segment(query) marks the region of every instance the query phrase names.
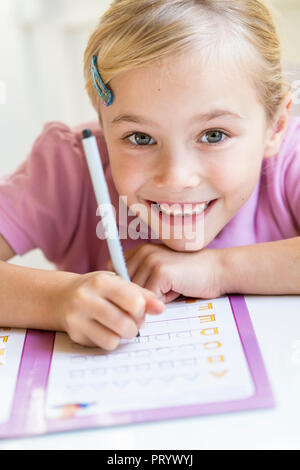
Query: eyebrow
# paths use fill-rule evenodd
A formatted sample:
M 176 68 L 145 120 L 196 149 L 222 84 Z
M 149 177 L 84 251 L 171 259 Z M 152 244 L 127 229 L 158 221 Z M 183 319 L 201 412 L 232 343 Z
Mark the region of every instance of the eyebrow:
M 243 117 L 236 113 L 228 110 L 217 109 L 206 113 L 195 115 L 190 121 L 205 121 L 205 122 L 221 117 L 227 117 L 225 116 L 232 117 L 238 119 L 243 119 Z M 112 125 L 116 125 L 124 122 L 140 124 L 151 125 L 155 125 L 155 122 L 144 117 L 132 114 L 122 114 L 115 117 L 111 122 Z

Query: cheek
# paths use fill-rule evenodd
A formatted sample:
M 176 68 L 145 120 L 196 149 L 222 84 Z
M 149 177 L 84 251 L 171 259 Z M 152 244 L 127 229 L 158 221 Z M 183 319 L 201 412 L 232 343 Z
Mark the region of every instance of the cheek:
M 112 176 L 115 186 L 117 190 L 120 195 L 128 195 L 135 193 L 138 188 L 143 184 L 143 173 L 134 161 L 134 159 L 122 158 L 118 158 L 110 157 L 110 163 Z
M 224 196 L 229 195 L 233 195 L 237 196 L 251 192 L 258 181 L 262 157 L 256 157 L 261 154 L 261 149 L 251 148 L 244 146 L 240 146 L 240 148 L 232 150 L 222 155 L 219 160 L 214 160 L 210 168 L 210 174 L 213 175 L 211 181 L 212 184 L 220 194 Z

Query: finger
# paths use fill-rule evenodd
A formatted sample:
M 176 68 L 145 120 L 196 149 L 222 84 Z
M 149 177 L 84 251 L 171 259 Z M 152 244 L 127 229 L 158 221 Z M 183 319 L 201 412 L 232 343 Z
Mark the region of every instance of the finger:
M 93 319 L 100 323 L 121 337 L 127 339 L 131 339 L 135 337 L 138 332 L 138 328 L 142 320 L 136 321 L 126 312 L 122 310 L 107 300 L 105 299 L 100 299 L 95 299 L 94 306 L 90 307 L 93 308 Z
M 88 339 L 93 345 L 104 349 L 110 351 L 116 349 L 120 342 L 121 337 L 103 325 L 96 321 L 90 321 L 87 326 L 84 332 L 85 335 Z
M 141 256 L 141 254 L 142 246 L 146 253 L 147 248 L 145 248 L 145 245 L 148 245 L 148 250 L 152 249 L 150 244 L 141 244 L 143 245 L 139 245 L 129 250 L 123 252 L 124 256 L 126 263 L 127 263 L 139 252 Z M 107 270 L 112 271 L 114 271 L 114 269 L 111 258 L 105 264 Z
M 131 281 L 140 286 L 143 287 L 145 286 L 146 282 L 149 277 L 151 272 L 151 268 L 149 267 L 144 263 L 140 263 L 137 267 L 137 268 L 134 274 L 131 278 Z
M 126 260 L 129 260 L 136 252 L 141 250 L 141 249 L 145 250 L 146 248 L 146 246 L 152 246 L 148 243 L 143 243 L 139 245 L 132 248 L 128 250 L 124 251 L 124 256 Z
M 172 280 L 170 280 L 170 277 L 159 273 L 153 269 L 145 283 L 144 288 L 149 290 L 153 292 L 157 297 L 159 299 L 160 299 L 164 302 L 165 302 L 167 293 L 173 290 L 172 287 Z
M 162 313 L 165 308 L 165 305 L 163 301 L 158 298 L 157 297 L 154 293 L 149 290 L 142 288 L 139 289 L 143 289 L 142 290 L 146 300 L 146 313 L 151 314 L 158 314 Z
M 145 309 L 146 301 L 144 296 L 140 289 L 135 284 L 129 283 L 118 276 L 110 279 L 106 282 L 104 286 L 101 286 L 101 297 L 104 298 L 114 304 L 120 309 L 125 311 L 136 320 L 141 319 L 145 313 Z
M 114 270 L 113 265 L 111 260 L 109 259 L 105 264 L 105 270 L 108 272 L 114 272 Z
M 80 338 L 78 337 L 74 337 L 74 336 L 69 334 L 70 339 L 75 343 L 86 347 L 94 347 L 96 346 L 94 342 L 85 335 L 81 333 Z
M 145 258 L 153 251 L 153 247 L 149 246 L 147 246 L 142 249 L 138 250 L 137 250 L 128 257 L 126 258 L 126 262 L 129 275 L 131 280 L 133 280 L 136 272 L 140 266 L 143 266 Z
M 120 340 L 120 336 L 110 330 L 104 326 L 93 320 L 88 321 L 80 324 L 80 328 L 74 329 L 73 327 L 68 334 L 70 338 L 74 343 L 79 344 L 86 347 L 103 347 L 104 349 L 111 350 L 115 348 L 119 344 Z

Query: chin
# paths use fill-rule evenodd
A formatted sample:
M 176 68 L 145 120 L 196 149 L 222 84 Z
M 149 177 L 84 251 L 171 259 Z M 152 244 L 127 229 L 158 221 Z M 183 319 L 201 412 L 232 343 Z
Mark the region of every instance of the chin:
M 199 240 L 177 239 L 161 239 L 162 243 L 170 248 L 175 251 L 182 252 L 194 252 L 199 251 L 205 247 L 205 244 L 203 240 Z

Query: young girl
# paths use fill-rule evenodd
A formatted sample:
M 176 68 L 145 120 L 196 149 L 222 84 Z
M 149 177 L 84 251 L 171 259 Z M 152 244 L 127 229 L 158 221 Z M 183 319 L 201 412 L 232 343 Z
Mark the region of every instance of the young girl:
M 203 298 L 212 298 L 229 293 L 276 294 L 300 294 L 300 120 L 289 118 L 291 95 L 282 75 L 280 44 L 270 12 L 261 0 L 115 0 L 100 21 L 86 48 L 84 66 L 87 92 L 99 116 L 99 123 L 84 124 L 75 129 L 57 122 L 46 125 L 27 159 L 14 173 L 1 179 L 0 192 L 1 326 L 64 330 L 75 342 L 111 350 L 116 348 L 121 338 L 134 338 L 146 313 L 161 313 L 165 304 L 181 295 Z M 120 231 L 137 217 L 153 231 L 147 237 L 122 236 L 122 242 L 131 281 L 130 285 L 113 273 L 105 241 L 98 234 L 99 214 L 81 143 L 81 131 L 89 126 L 96 136 L 111 196 L 117 216 L 123 202 L 134 210 L 119 222 Z M 37 246 L 58 269 L 50 272 L 14 266 L 5 262 L 16 253 L 21 255 Z M 181 237 L 176 236 L 176 230 L 182 221 L 194 234 L 183 231 Z M 110 90 L 113 101 L 108 103 L 106 97 Z

